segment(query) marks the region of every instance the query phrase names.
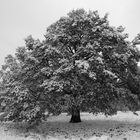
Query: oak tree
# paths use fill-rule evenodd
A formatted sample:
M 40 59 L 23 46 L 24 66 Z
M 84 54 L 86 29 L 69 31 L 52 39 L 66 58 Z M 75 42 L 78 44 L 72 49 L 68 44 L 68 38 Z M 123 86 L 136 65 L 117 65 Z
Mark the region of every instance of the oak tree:
M 109 25 L 108 17 L 107 13 L 104 17 L 100 17 L 97 11 L 92 11 L 86 12 L 83 8 L 69 12 L 67 16 L 60 19 L 48 27 L 43 41 L 33 39 L 31 35 L 25 39 L 25 47 L 20 47 L 17 49 L 15 57 L 13 58 L 12 67 L 8 63 L 9 70 L 5 72 L 2 70 L 3 75 L 10 73 L 6 82 L 7 88 L 5 95 L 5 100 L 8 99 L 7 103 L 9 114 L 7 115 L 7 119 L 32 122 L 36 120 L 41 121 L 45 116 L 45 112 L 47 111 L 57 115 L 65 111 L 69 111 L 72 116 L 70 122 L 74 123 L 77 122 L 81 122 L 80 113 L 81 110 L 85 110 L 94 114 L 103 113 L 106 115 L 114 115 L 118 110 L 115 104 L 121 99 L 127 107 L 128 106 L 130 110 L 135 110 L 138 103 L 137 97 L 139 93 L 134 92 L 132 84 L 128 81 L 132 76 L 135 80 L 138 74 L 137 69 L 137 64 L 140 56 L 135 43 L 137 41 L 128 41 L 128 35 L 124 33 L 124 29 L 121 25 L 117 28 Z M 4 83 L 4 76 L 2 76 L 3 81 Z

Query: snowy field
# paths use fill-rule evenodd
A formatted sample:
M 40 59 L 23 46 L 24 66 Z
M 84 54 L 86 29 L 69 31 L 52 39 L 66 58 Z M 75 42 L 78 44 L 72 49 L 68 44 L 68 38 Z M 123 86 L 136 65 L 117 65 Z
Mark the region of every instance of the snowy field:
M 1 123 L 0 130 L 0 140 L 140 140 L 140 112 L 137 112 L 139 116 L 137 116 L 130 112 L 119 112 L 115 115 L 110 117 L 105 117 L 104 115 L 100 114 L 97 116 L 93 116 L 92 114 L 86 113 L 81 113 L 81 117 L 82 121 L 83 122 L 74 124 L 68 123 L 70 119 L 70 116 L 68 116 L 64 113 L 58 116 L 49 116 L 48 121 L 41 124 L 37 127 L 33 129 L 28 132 L 25 130 L 26 126 L 25 124 L 13 123 L 10 122 L 6 123 Z

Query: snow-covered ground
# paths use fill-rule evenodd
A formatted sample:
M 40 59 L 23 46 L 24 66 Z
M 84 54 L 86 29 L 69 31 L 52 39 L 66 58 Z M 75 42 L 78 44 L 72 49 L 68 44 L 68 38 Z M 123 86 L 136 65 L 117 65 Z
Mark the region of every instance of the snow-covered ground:
M 58 116 L 49 116 L 48 121 L 41 124 L 40 125 L 29 132 L 27 132 L 25 128 L 26 124 L 9 123 L 11 122 L 5 123 L 1 123 L 0 130 L 0 140 L 140 140 L 140 112 L 137 112 L 138 116 L 135 115 L 131 112 L 119 112 L 115 115 L 110 117 L 105 117 L 104 115 L 100 114 L 97 116 L 87 113 L 81 113 L 81 117 L 82 121 L 81 123 L 77 123 L 75 124 L 69 123 L 70 117 L 71 116 L 68 116 L 64 113 Z

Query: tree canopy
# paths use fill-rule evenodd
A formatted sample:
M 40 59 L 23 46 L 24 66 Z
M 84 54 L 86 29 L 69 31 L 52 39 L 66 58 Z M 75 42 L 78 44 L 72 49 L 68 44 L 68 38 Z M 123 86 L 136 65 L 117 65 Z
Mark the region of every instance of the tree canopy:
M 7 120 L 32 122 L 36 120 L 40 121 L 45 118 L 46 111 L 51 113 L 58 114 L 65 111 L 69 111 L 72 115 L 71 122 L 80 122 L 80 110 L 91 112 L 95 114 L 102 112 L 106 115 L 112 115 L 117 112 L 117 108 L 114 104 L 121 100 L 130 110 L 135 111 L 138 106 L 139 88 L 139 75 L 137 67 L 137 63 L 139 62 L 140 55 L 136 45 L 139 44 L 139 34 L 132 42 L 128 41 L 128 34 L 124 33 L 124 29 L 122 26 L 114 27 L 109 25 L 108 17 L 107 13 L 104 17 L 100 17 L 97 11 L 91 11 L 87 12 L 83 9 L 79 9 L 69 12 L 67 16 L 61 18 L 47 28 L 44 41 L 34 39 L 29 35 L 25 40 L 25 47 L 18 47 L 14 57 L 10 55 L 5 58 L 5 63 L 2 67 L 1 72 L 1 82 L 3 85 L 3 93 L 1 96 L 1 104 L 4 108 L 4 111 L 8 113 L 5 118 Z

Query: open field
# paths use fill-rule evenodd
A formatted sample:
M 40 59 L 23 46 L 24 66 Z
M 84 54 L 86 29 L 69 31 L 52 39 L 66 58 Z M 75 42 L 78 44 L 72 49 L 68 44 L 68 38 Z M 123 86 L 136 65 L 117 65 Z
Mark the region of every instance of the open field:
M 0 140 L 140 140 L 140 112 L 137 112 L 139 116 L 137 116 L 130 112 L 119 112 L 115 115 L 110 117 L 105 117 L 104 115 L 100 114 L 97 116 L 87 113 L 81 113 L 81 117 L 82 121 L 81 123 L 74 124 L 68 123 L 70 119 L 70 116 L 68 116 L 64 113 L 58 116 L 49 116 L 48 121 L 41 124 L 37 127 L 33 129 L 28 132 L 26 130 L 26 124 L 15 123 L 9 122 L 5 123 L 1 123 L 0 130 Z

